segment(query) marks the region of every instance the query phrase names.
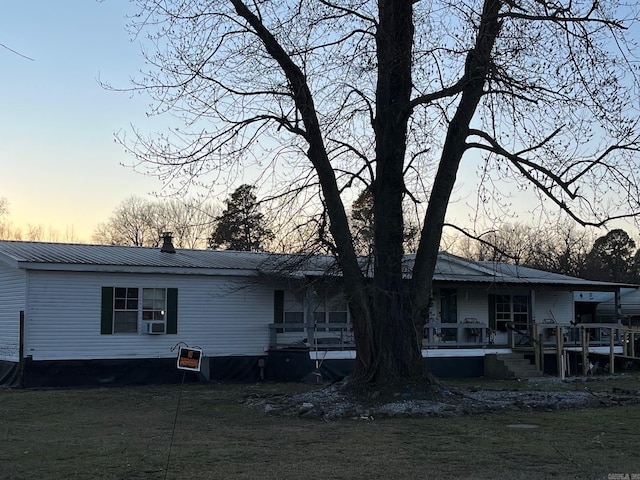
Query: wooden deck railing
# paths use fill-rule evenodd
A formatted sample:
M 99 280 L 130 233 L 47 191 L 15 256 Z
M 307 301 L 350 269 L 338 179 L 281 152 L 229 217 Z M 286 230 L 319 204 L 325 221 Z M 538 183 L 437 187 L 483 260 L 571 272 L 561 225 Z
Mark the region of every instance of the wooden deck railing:
M 296 345 L 329 350 L 342 349 L 349 349 L 355 347 L 353 336 L 352 325 L 349 323 L 316 323 L 312 325 L 305 323 L 278 323 L 269 325 L 270 333 L 270 348 L 295 347 Z
M 563 370 L 563 355 L 557 355 L 557 351 L 564 354 L 567 349 L 574 348 L 582 352 L 583 369 L 588 368 L 589 348 L 608 346 L 612 359 L 614 354 L 614 347 L 622 347 L 623 356 L 633 357 L 637 354 L 636 341 L 640 341 L 640 328 L 608 323 L 592 323 L 570 326 L 549 322 L 532 324 L 525 330 L 516 329 L 512 324 L 508 331 L 508 342 L 506 346 L 512 349 L 524 349 L 533 350 L 536 365 L 542 368 L 545 354 L 556 352 L 559 372 Z M 270 348 L 289 348 L 297 346 L 322 350 L 346 350 L 355 348 L 352 325 L 348 323 L 319 323 L 311 325 L 304 323 L 279 323 L 269 325 L 270 333 Z M 471 318 L 459 323 L 429 322 L 424 327 L 423 348 L 446 348 L 475 347 L 479 348 L 493 346 L 493 336 L 487 324 Z M 613 361 L 609 361 L 609 369 L 613 368 Z
M 469 319 L 460 323 L 428 322 L 424 327 L 424 337 L 422 342 L 422 346 L 427 348 L 434 347 L 479 347 L 491 343 L 491 337 L 488 331 L 488 325 L 473 319 Z

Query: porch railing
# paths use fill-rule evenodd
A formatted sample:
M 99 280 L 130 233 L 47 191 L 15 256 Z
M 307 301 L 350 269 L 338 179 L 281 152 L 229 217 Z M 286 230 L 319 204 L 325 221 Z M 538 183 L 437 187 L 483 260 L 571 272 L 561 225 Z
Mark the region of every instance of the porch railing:
M 604 323 L 600 324 L 580 324 L 573 326 L 548 322 L 531 324 L 527 330 L 519 330 L 512 326 L 508 330 L 508 338 L 505 346 L 515 349 L 522 347 L 537 350 L 551 348 L 587 345 L 591 347 L 597 346 L 622 345 L 629 356 L 634 356 L 639 353 L 636 344 L 640 339 L 640 329 L 624 327 L 619 324 Z M 312 325 L 305 323 L 278 323 L 269 325 L 270 335 L 270 348 L 300 347 L 305 348 L 317 348 L 323 350 L 334 350 L 351 349 L 355 347 L 352 324 L 348 323 L 319 323 Z M 488 324 L 471 319 L 456 323 L 449 323 L 432 321 L 424 325 L 423 348 L 485 347 L 494 344 L 493 331 L 488 328 Z
M 350 349 L 355 348 L 352 325 L 349 323 L 316 323 L 312 325 L 305 323 L 278 323 L 269 325 L 270 333 L 270 348 L 302 347 L 307 348 L 316 348 L 328 350 Z
M 423 347 L 476 347 L 483 346 L 492 343 L 492 339 L 491 334 L 488 329 L 488 324 L 480 322 L 475 319 L 465 319 L 465 321 L 458 323 L 430 322 L 424 325 L 424 337 L 422 343 Z

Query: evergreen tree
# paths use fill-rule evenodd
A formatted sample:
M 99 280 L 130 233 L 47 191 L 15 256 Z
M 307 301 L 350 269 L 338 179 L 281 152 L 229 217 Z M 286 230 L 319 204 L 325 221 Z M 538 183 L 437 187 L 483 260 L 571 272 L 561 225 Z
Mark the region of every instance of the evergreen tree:
M 245 184 L 237 188 L 225 202 L 226 207 L 222 214 L 215 219 L 216 226 L 209 240 L 209 248 L 214 249 L 222 247 L 229 250 L 248 251 L 264 251 L 264 242 L 272 237 L 272 233 L 264 224 L 264 216 L 259 210 L 257 199 L 254 193 L 255 187 Z
M 598 238 L 587 256 L 582 276 L 588 279 L 618 282 L 628 282 L 632 281 L 631 274 L 631 266 L 633 262 L 635 247 L 635 243 L 623 229 L 616 229 L 609 232 L 604 236 Z
M 368 255 L 372 254 L 374 239 L 373 210 L 373 197 L 370 190 L 366 189 L 361 192 L 352 205 L 350 218 L 354 243 L 357 252 L 361 254 Z

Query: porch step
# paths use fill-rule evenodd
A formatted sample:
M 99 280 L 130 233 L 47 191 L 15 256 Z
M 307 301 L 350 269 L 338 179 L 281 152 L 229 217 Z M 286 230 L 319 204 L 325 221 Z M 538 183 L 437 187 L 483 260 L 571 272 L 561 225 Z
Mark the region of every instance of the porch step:
M 501 363 L 504 369 L 505 378 L 512 378 L 521 379 L 539 377 L 543 375 L 522 353 L 510 353 L 508 354 L 498 354 L 496 357 L 499 363 Z

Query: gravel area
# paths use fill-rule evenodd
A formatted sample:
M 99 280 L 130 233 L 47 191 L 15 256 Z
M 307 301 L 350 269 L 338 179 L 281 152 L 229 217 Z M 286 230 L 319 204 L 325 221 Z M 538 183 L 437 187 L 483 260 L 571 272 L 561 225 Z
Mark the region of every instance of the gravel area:
M 496 390 L 472 388 L 458 389 L 450 389 L 442 387 L 428 394 L 416 395 L 409 393 L 398 393 L 389 401 L 378 400 L 375 393 L 365 401 L 356 399 L 350 392 L 345 383 L 334 384 L 317 390 L 295 395 L 272 395 L 251 397 L 246 402 L 249 406 L 262 409 L 265 413 L 321 419 L 328 421 L 346 418 L 357 420 L 372 420 L 378 418 L 393 417 L 452 416 L 485 414 L 506 411 L 551 411 L 565 409 L 596 408 L 640 403 L 640 392 L 630 391 L 593 392 L 585 389 L 579 390 L 548 390 L 555 379 L 531 382 L 530 388 L 515 390 Z

